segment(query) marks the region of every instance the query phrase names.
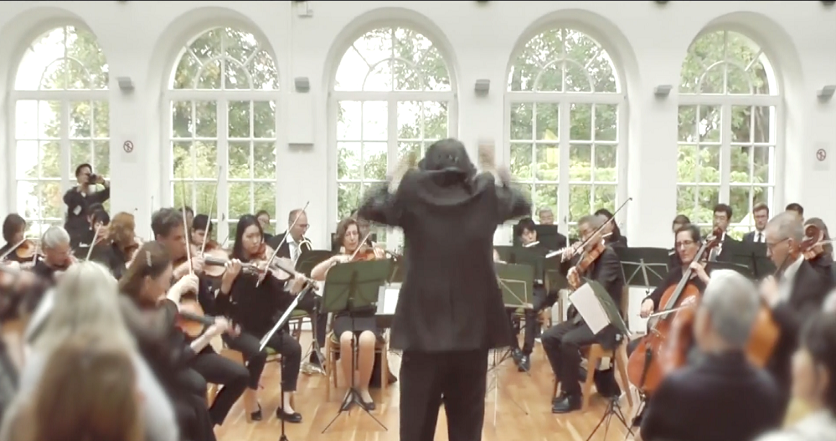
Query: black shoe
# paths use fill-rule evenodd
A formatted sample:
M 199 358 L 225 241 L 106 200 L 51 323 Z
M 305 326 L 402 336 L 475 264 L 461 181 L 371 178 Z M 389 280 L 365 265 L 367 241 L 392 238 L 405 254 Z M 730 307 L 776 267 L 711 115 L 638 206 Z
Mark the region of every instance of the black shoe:
M 285 413 L 282 407 L 278 407 L 276 411 L 276 417 L 279 419 L 289 423 L 302 423 L 302 418 L 301 414 L 297 412 L 289 413 Z
M 516 365 L 519 366 L 525 356 L 520 349 L 513 349 L 511 353 L 511 357 L 512 357 Z
M 553 397 L 552 402 L 552 406 L 553 406 L 562 401 L 566 398 L 566 393 L 562 391 L 561 391 L 559 395 L 555 397 Z
M 363 402 L 363 406 L 369 411 L 374 411 L 376 408 L 375 402 L 374 401 L 371 401 L 367 402 Z
M 552 412 L 558 414 L 567 413 L 581 409 L 582 405 L 582 398 L 580 394 L 574 395 L 567 394 L 563 399 L 553 404 L 552 408 Z
M 250 417 L 251 421 L 261 421 L 263 417 L 262 413 L 262 409 L 259 402 L 258 406 L 258 410 L 254 412 L 250 413 Z
M 517 364 L 519 373 L 520 372 L 528 372 L 530 369 L 530 357 L 527 355 L 523 355 L 521 359 Z

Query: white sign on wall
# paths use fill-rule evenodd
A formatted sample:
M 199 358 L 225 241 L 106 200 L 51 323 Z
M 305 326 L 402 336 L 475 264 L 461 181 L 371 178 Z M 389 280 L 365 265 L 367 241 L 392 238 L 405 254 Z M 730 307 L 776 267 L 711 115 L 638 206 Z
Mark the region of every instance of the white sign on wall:
M 814 145 L 812 157 L 813 165 L 812 169 L 815 171 L 829 171 L 830 167 L 830 162 L 832 161 L 831 154 L 831 148 L 827 142 L 819 142 Z
M 137 163 L 137 156 L 136 147 L 134 143 L 131 139 L 133 138 L 129 136 L 121 139 L 124 139 L 120 150 L 120 154 L 121 162 L 131 164 Z

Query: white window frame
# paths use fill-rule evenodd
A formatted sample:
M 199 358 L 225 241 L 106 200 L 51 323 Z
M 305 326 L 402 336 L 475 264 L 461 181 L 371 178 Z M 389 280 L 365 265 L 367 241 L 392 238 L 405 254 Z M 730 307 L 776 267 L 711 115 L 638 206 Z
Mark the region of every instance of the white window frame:
M 8 160 L 7 169 L 10 184 L 8 190 L 9 212 L 17 212 L 17 192 L 19 182 L 59 182 L 62 194 L 75 185 L 75 176 L 71 176 L 71 144 L 74 139 L 70 139 L 70 107 L 73 102 L 107 102 L 109 110 L 110 89 L 99 89 L 29 90 L 11 90 L 9 94 L 8 113 L 9 129 L 7 133 L 7 156 Z M 21 179 L 17 176 L 16 163 L 17 144 L 18 140 L 29 141 L 43 141 L 47 139 L 17 139 L 16 122 L 17 105 L 18 101 L 49 101 L 61 103 L 60 122 L 60 134 L 58 139 L 60 150 L 59 162 L 60 178 L 34 179 Z M 25 219 L 29 222 L 37 221 L 39 234 L 45 229 L 46 224 L 57 223 L 63 224 L 66 218 L 66 209 L 62 207 L 63 217 L 57 218 Z M 64 29 L 78 26 L 68 24 L 49 29 L 44 34 L 60 28 Z M 16 66 L 12 80 L 16 81 L 22 57 Z M 106 138 L 95 138 L 92 132 L 89 140 L 110 141 L 110 137 Z M 66 56 L 52 60 L 50 64 L 66 59 Z M 92 156 L 91 166 L 95 167 L 95 155 Z M 38 202 L 40 207 L 43 203 L 39 195 Z M 108 132 L 110 132 L 110 123 L 108 115 Z M 96 130 L 91 127 L 91 131 Z
M 279 159 L 278 138 L 280 134 L 279 118 L 282 103 L 281 78 L 276 78 L 279 88 L 271 90 L 237 89 L 225 89 L 221 78 L 221 89 L 172 89 L 170 78 L 177 68 L 188 47 L 193 41 L 212 29 L 207 29 L 189 40 L 174 61 L 166 77 L 167 81 L 162 96 L 162 131 L 161 191 L 163 206 L 172 206 L 174 202 L 173 185 L 182 178 L 173 175 L 173 166 L 172 143 L 180 141 L 184 142 L 204 140 L 216 143 L 217 155 L 217 165 L 223 166 L 220 179 L 184 177 L 181 179 L 194 183 L 208 183 L 217 182 L 217 197 L 211 221 L 215 222 L 216 236 L 220 242 L 226 238 L 228 244 L 234 243 L 234 237 L 229 236 L 230 229 L 228 223 L 234 220 L 229 218 L 229 183 L 248 183 L 271 182 L 263 179 L 241 179 L 228 177 L 229 151 L 229 141 L 272 142 L 276 144 L 276 164 Z M 228 119 L 229 103 L 235 101 L 272 101 L 275 105 L 275 126 L 276 138 L 229 138 L 228 133 Z M 216 102 L 216 138 L 210 138 L 195 136 L 191 138 L 172 138 L 172 108 L 173 102 Z M 278 165 L 272 181 L 277 190 L 274 195 L 274 205 L 279 208 L 278 173 Z M 197 207 L 196 192 L 192 192 L 189 206 Z M 253 216 L 260 208 L 253 206 L 254 202 L 251 193 L 250 202 L 254 209 Z M 228 58 L 225 53 L 216 58 L 224 62 Z M 271 223 L 275 222 L 278 213 L 271 213 Z M 251 111 L 250 120 L 251 125 L 253 116 Z M 249 163 L 252 169 L 252 156 Z
M 358 183 L 362 184 L 380 182 L 375 180 L 337 179 L 338 148 L 337 130 L 338 122 L 337 118 L 340 102 L 344 101 L 359 102 L 387 102 L 387 172 L 391 173 L 397 168 L 399 160 L 398 137 L 398 115 L 397 108 L 399 102 L 443 102 L 447 104 L 447 137 L 457 137 L 458 129 L 458 107 L 455 77 L 449 58 L 435 43 L 436 39 L 408 24 L 398 23 L 390 23 L 366 30 L 356 38 L 360 38 L 370 31 L 385 28 L 407 28 L 418 32 L 433 43 L 440 52 L 445 63 L 450 81 L 450 91 L 335 91 L 336 77 L 340 65 L 339 61 L 334 67 L 333 80 L 328 96 L 328 155 L 329 159 L 328 174 L 328 224 L 331 231 L 335 230 L 338 223 L 338 183 Z M 401 232 L 390 228 L 387 232 L 386 245 L 391 247 L 402 245 Z M 339 54 L 340 62 L 351 47 L 349 46 Z M 390 61 L 390 59 L 376 60 L 376 64 Z
M 730 187 L 753 187 L 751 183 L 731 183 L 731 158 L 732 144 L 740 144 L 731 142 L 732 136 L 732 112 L 734 107 L 770 107 L 774 109 L 770 123 L 770 127 L 775 136 L 774 143 L 768 143 L 775 148 L 770 154 L 769 165 L 774 174 L 774 182 L 757 185 L 768 190 L 767 203 L 771 213 L 775 213 L 777 207 L 783 206 L 783 186 L 777 185 L 783 178 L 784 150 L 783 146 L 785 125 L 783 97 L 770 59 L 770 63 L 764 66 L 768 77 L 776 80 L 769 87 L 776 89 L 770 94 L 720 94 L 680 93 L 677 111 L 677 121 L 679 121 L 679 108 L 690 106 L 710 106 L 719 107 L 721 112 L 720 142 L 706 142 L 705 145 L 720 146 L 720 164 L 719 203 L 730 204 Z M 680 183 L 677 178 L 676 188 L 719 187 L 714 183 Z M 751 224 L 729 222 L 729 229 L 742 228 L 753 228 Z M 677 156 L 682 145 L 703 145 L 698 142 L 692 143 L 677 141 Z M 736 32 L 747 38 L 747 34 L 727 29 L 719 29 L 712 32 Z M 753 202 L 749 199 L 749 215 L 753 210 Z M 696 223 L 702 227 L 709 227 L 712 223 Z M 724 60 L 720 63 L 726 64 L 733 63 L 729 60 Z M 712 65 L 700 74 L 705 74 Z M 706 35 L 702 33 L 696 40 Z

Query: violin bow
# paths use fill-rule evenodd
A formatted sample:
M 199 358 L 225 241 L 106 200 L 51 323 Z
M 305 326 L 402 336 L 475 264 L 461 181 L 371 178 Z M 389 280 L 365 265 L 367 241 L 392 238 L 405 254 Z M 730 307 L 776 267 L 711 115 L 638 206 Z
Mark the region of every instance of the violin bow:
M 297 213 L 292 224 L 288 227 L 287 232 L 283 237 L 278 246 L 276 247 L 271 256 L 267 261 L 268 268 L 275 258 L 280 248 L 286 243 L 288 235 L 290 234 L 290 230 L 296 225 L 301 216 L 305 211 L 309 205 L 309 201 L 307 201 L 303 208 Z M 267 268 L 266 267 L 263 273 L 262 273 L 257 281 L 256 286 L 257 288 L 262 283 L 266 275 Z
M 97 226 L 95 231 L 93 240 L 92 240 L 87 253 L 85 260 L 88 261 L 90 260 L 94 246 L 96 245 L 99 238 L 99 234 L 100 230 L 104 227 L 101 226 Z
M 212 201 L 209 208 L 206 232 L 200 251 L 200 256 L 204 255 L 205 249 L 207 243 L 209 238 L 205 236 L 207 236 L 211 228 L 212 221 L 211 217 L 214 210 L 217 198 L 218 190 L 218 184 L 221 178 L 222 167 L 218 166 L 218 176 L 215 185 L 215 190 Z
M 352 254 L 350 259 L 348 260 L 352 260 L 355 258 L 359 251 L 370 237 L 372 233 L 370 232 L 366 234 L 366 235 L 363 239 L 363 240 L 359 242 L 360 245 L 356 248 Z
M 186 250 L 189 273 L 189 275 L 194 275 L 194 270 L 192 264 L 192 262 L 189 237 L 190 233 L 187 220 L 186 211 L 186 197 L 187 195 L 185 187 L 185 181 L 181 179 L 183 185 L 181 186 L 182 198 L 181 211 L 184 228 L 184 233 L 186 244 Z
M 610 223 L 614 222 L 616 214 L 622 210 L 631 200 L 632 202 L 632 197 L 629 197 L 626 201 L 619 206 L 614 212 L 612 216 L 593 232 L 588 239 L 582 242 L 581 245 L 576 248 L 574 254 L 573 252 L 573 257 L 577 255 L 581 250 L 585 249 L 586 245 L 590 242 Z M 602 238 L 603 241 L 603 235 Z

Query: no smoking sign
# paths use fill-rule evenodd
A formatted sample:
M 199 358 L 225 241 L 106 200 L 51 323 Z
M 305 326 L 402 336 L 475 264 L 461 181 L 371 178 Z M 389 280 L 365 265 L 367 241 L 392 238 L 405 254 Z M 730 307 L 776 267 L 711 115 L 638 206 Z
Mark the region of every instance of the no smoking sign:
M 818 149 L 816 152 L 816 159 L 821 162 L 825 160 L 827 156 L 827 153 L 825 149 Z
M 129 141 L 125 141 L 123 145 L 123 150 L 127 153 L 131 153 L 134 149 L 134 144 L 131 142 L 133 141 L 127 140 Z

